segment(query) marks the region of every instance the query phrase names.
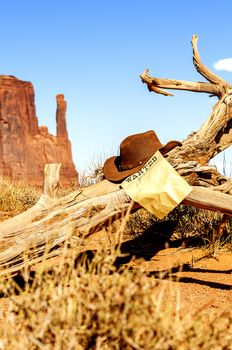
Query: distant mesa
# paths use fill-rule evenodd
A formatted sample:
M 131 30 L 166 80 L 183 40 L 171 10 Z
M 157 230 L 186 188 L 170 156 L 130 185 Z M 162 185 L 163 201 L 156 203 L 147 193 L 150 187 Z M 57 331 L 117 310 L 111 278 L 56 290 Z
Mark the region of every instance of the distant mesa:
M 73 163 L 72 156 L 71 144 L 68 138 L 68 134 L 66 124 L 66 102 L 62 93 L 56 96 L 57 105 L 56 118 L 56 136 L 50 134 L 47 127 L 43 125 L 39 128 L 34 99 L 34 89 L 32 83 L 20 80 L 13 76 L 4 75 L 0 75 L 0 175 L 6 176 L 16 181 L 22 180 L 32 185 L 40 187 L 43 185 L 43 175 L 44 165 L 48 163 L 62 163 L 61 172 L 61 185 L 70 187 L 73 182 L 78 182 L 78 174 Z

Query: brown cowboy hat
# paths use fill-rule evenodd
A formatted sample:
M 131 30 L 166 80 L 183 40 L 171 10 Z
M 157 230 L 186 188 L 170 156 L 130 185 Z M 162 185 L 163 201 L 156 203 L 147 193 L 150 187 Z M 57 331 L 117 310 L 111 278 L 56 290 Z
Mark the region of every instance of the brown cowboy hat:
M 140 170 L 150 157 L 158 150 L 164 155 L 177 146 L 182 146 L 181 142 L 177 141 L 169 141 L 166 145 L 162 145 L 158 138 L 156 134 L 153 130 L 149 130 L 149 131 L 142 133 L 131 135 L 126 138 L 121 142 L 120 147 L 120 155 L 111 157 L 105 161 L 103 169 L 105 178 L 110 181 L 115 182 L 119 182 L 123 180 L 127 177 L 136 172 Z

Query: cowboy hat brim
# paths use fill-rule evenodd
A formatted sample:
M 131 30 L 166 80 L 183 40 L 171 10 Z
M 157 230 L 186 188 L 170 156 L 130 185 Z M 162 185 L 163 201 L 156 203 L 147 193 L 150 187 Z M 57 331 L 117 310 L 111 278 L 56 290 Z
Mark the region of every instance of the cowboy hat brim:
M 105 161 L 103 169 L 105 178 L 110 181 L 115 182 L 120 182 L 126 178 L 127 177 L 139 171 L 149 159 L 152 155 L 152 154 L 144 161 L 139 166 L 126 170 L 119 171 L 120 160 L 120 156 L 113 156 L 108 159 Z M 160 151 L 163 156 L 174 148 L 182 145 L 182 143 L 178 141 L 169 141 L 166 145 L 162 146 L 159 150 Z

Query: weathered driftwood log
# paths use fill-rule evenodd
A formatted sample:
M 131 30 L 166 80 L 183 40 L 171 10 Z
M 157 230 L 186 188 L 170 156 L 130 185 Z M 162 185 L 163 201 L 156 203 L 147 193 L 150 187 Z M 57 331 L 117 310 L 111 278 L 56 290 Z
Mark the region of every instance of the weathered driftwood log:
M 50 189 L 47 193 L 42 195 L 41 198 L 35 206 L 27 211 L 11 219 L 5 221 L 0 224 L 0 264 L 1 274 L 16 272 L 24 266 L 25 262 L 29 265 L 40 261 L 44 258 L 43 254 L 45 253 L 45 258 L 51 257 L 61 252 L 60 246 L 64 241 L 68 242 L 80 252 L 122 242 L 124 239 L 119 231 L 114 232 L 112 231 L 108 232 L 104 227 L 109 227 L 114 220 L 124 215 L 125 219 L 131 210 L 140 207 L 135 203 L 133 203 L 123 190 L 117 185 L 111 183 L 105 180 L 98 184 L 85 188 L 79 190 L 61 198 L 55 198 L 51 188 L 55 189 L 59 179 L 48 175 L 52 173 L 47 165 L 45 173 L 45 185 L 45 191 L 48 185 Z M 206 188 L 194 187 L 192 192 L 186 198 L 182 204 L 219 211 L 232 216 L 232 196 Z M 58 177 L 59 163 L 55 169 L 56 165 L 51 165 L 57 177 Z
M 27 254 L 27 261 L 35 262 L 41 260 L 41 254 L 45 252 L 47 257 L 59 253 L 61 243 L 67 240 L 80 251 L 87 250 L 100 245 L 118 243 L 123 237 L 111 234 L 104 229 L 108 224 L 134 208 L 138 208 L 118 185 L 113 184 L 105 180 L 95 185 L 83 189 L 61 198 L 56 198 L 55 194 L 58 184 L 59 164 L 46 166 L 45 173 L 44 192 L 37 204 L 26 212 L 4 222 L 0 224 L 0 266 L 3 274 L 7 271 L 15 272 L 23 267 L 23 256 Z M 214 108 L 212 113 L 197 133 L 189 135 L 181 147 L 177 147 L 167 155 L 167 159 L 179 173 L 193 186 L 193 191 L 184 199 L 183 204 L 220 212 L 232 216 L 231 180 L 219 174 L 216 168 L 208 165 L 209 160 L 217 154 L 231 145 L 232 141 L 231 121 L 232 87 L 202 64 L 196 45 L 197 37 L 193 36 L 192 42 L 194 63 L 199 73 L 207 79 L 210 83 L 196 83 L 174 80 L 150 78 L 147 70 L 140 76 L 147 85 L 149 90 L 168 95 L 162 88 L 186 90 L 209 93 L 219 97 L 219 101 Z
M 50 164 L 45 166 L 44 177 L 44 192 L 36 205 L 25 212 L 17 216 L 0 223 L 0 274 L 4 274 L 7 272 L 16 272 L 24 266 L 25 255 L 27 264 L 34 263 L 39 261 L 44 258 L 41 254 L 46 253 L 46 258 L 59 254 L 61 242 L 70 241 L 73 247 L 81 251 L 102 246 L 109 243 L 114 244 L 119 242 L 120 237 L 110 237 L 106 231 L 99 233 L 104 225 L 106 225 L 125 214 L 131 207 L 131 201 L 124 191 L 119 189 L 119 187 L 106 181 L 93 186 L 81 189 L 61 198 L 56 198 L 55 195 L 59 181 L 59 174 L 60 164 Z

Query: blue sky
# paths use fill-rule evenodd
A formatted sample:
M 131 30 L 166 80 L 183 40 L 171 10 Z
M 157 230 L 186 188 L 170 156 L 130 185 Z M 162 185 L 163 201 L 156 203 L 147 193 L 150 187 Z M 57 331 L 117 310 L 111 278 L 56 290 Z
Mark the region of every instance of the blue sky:
M 14 75 L 20 79 L 32 82 L 34 86 L 36 107 L 39 124 L 47 125 L 51 133 L 55 133 L 56 94 L 63 93 L 67 102 L 67 121 L 69 136 L 72 143 L 73 158 L 78 170 L 87 172 L 92 164 L 117 153 L 120 142 L 128 135 L 152 129 L 156 131 L 162 143 L 172 139 L 182 140 L 191 132 L 199 128 L 211 111 L 213 102 L 207 94 L 175 91 L 173 97 L 167 97 L 150 93 L 138 76 L 148 67 L 151 75 L 158 77 L 196 81 L 205 80 L 193 68 L 191 40 L 192 34 L 199 34 L 198 46 L 203 63 L 227 80 L 232 82 L 232 61 L 217 62 L 221 60 L 232 58 L 232 28 L 232 0 L 216 2 L 205 0 L 172 1 L 140 0 L 20 0 L 0 0 L 0 35 L 1 49 L 0 74 Z M 226 154 L 227 165 L 231 166 L 229 150 Z

